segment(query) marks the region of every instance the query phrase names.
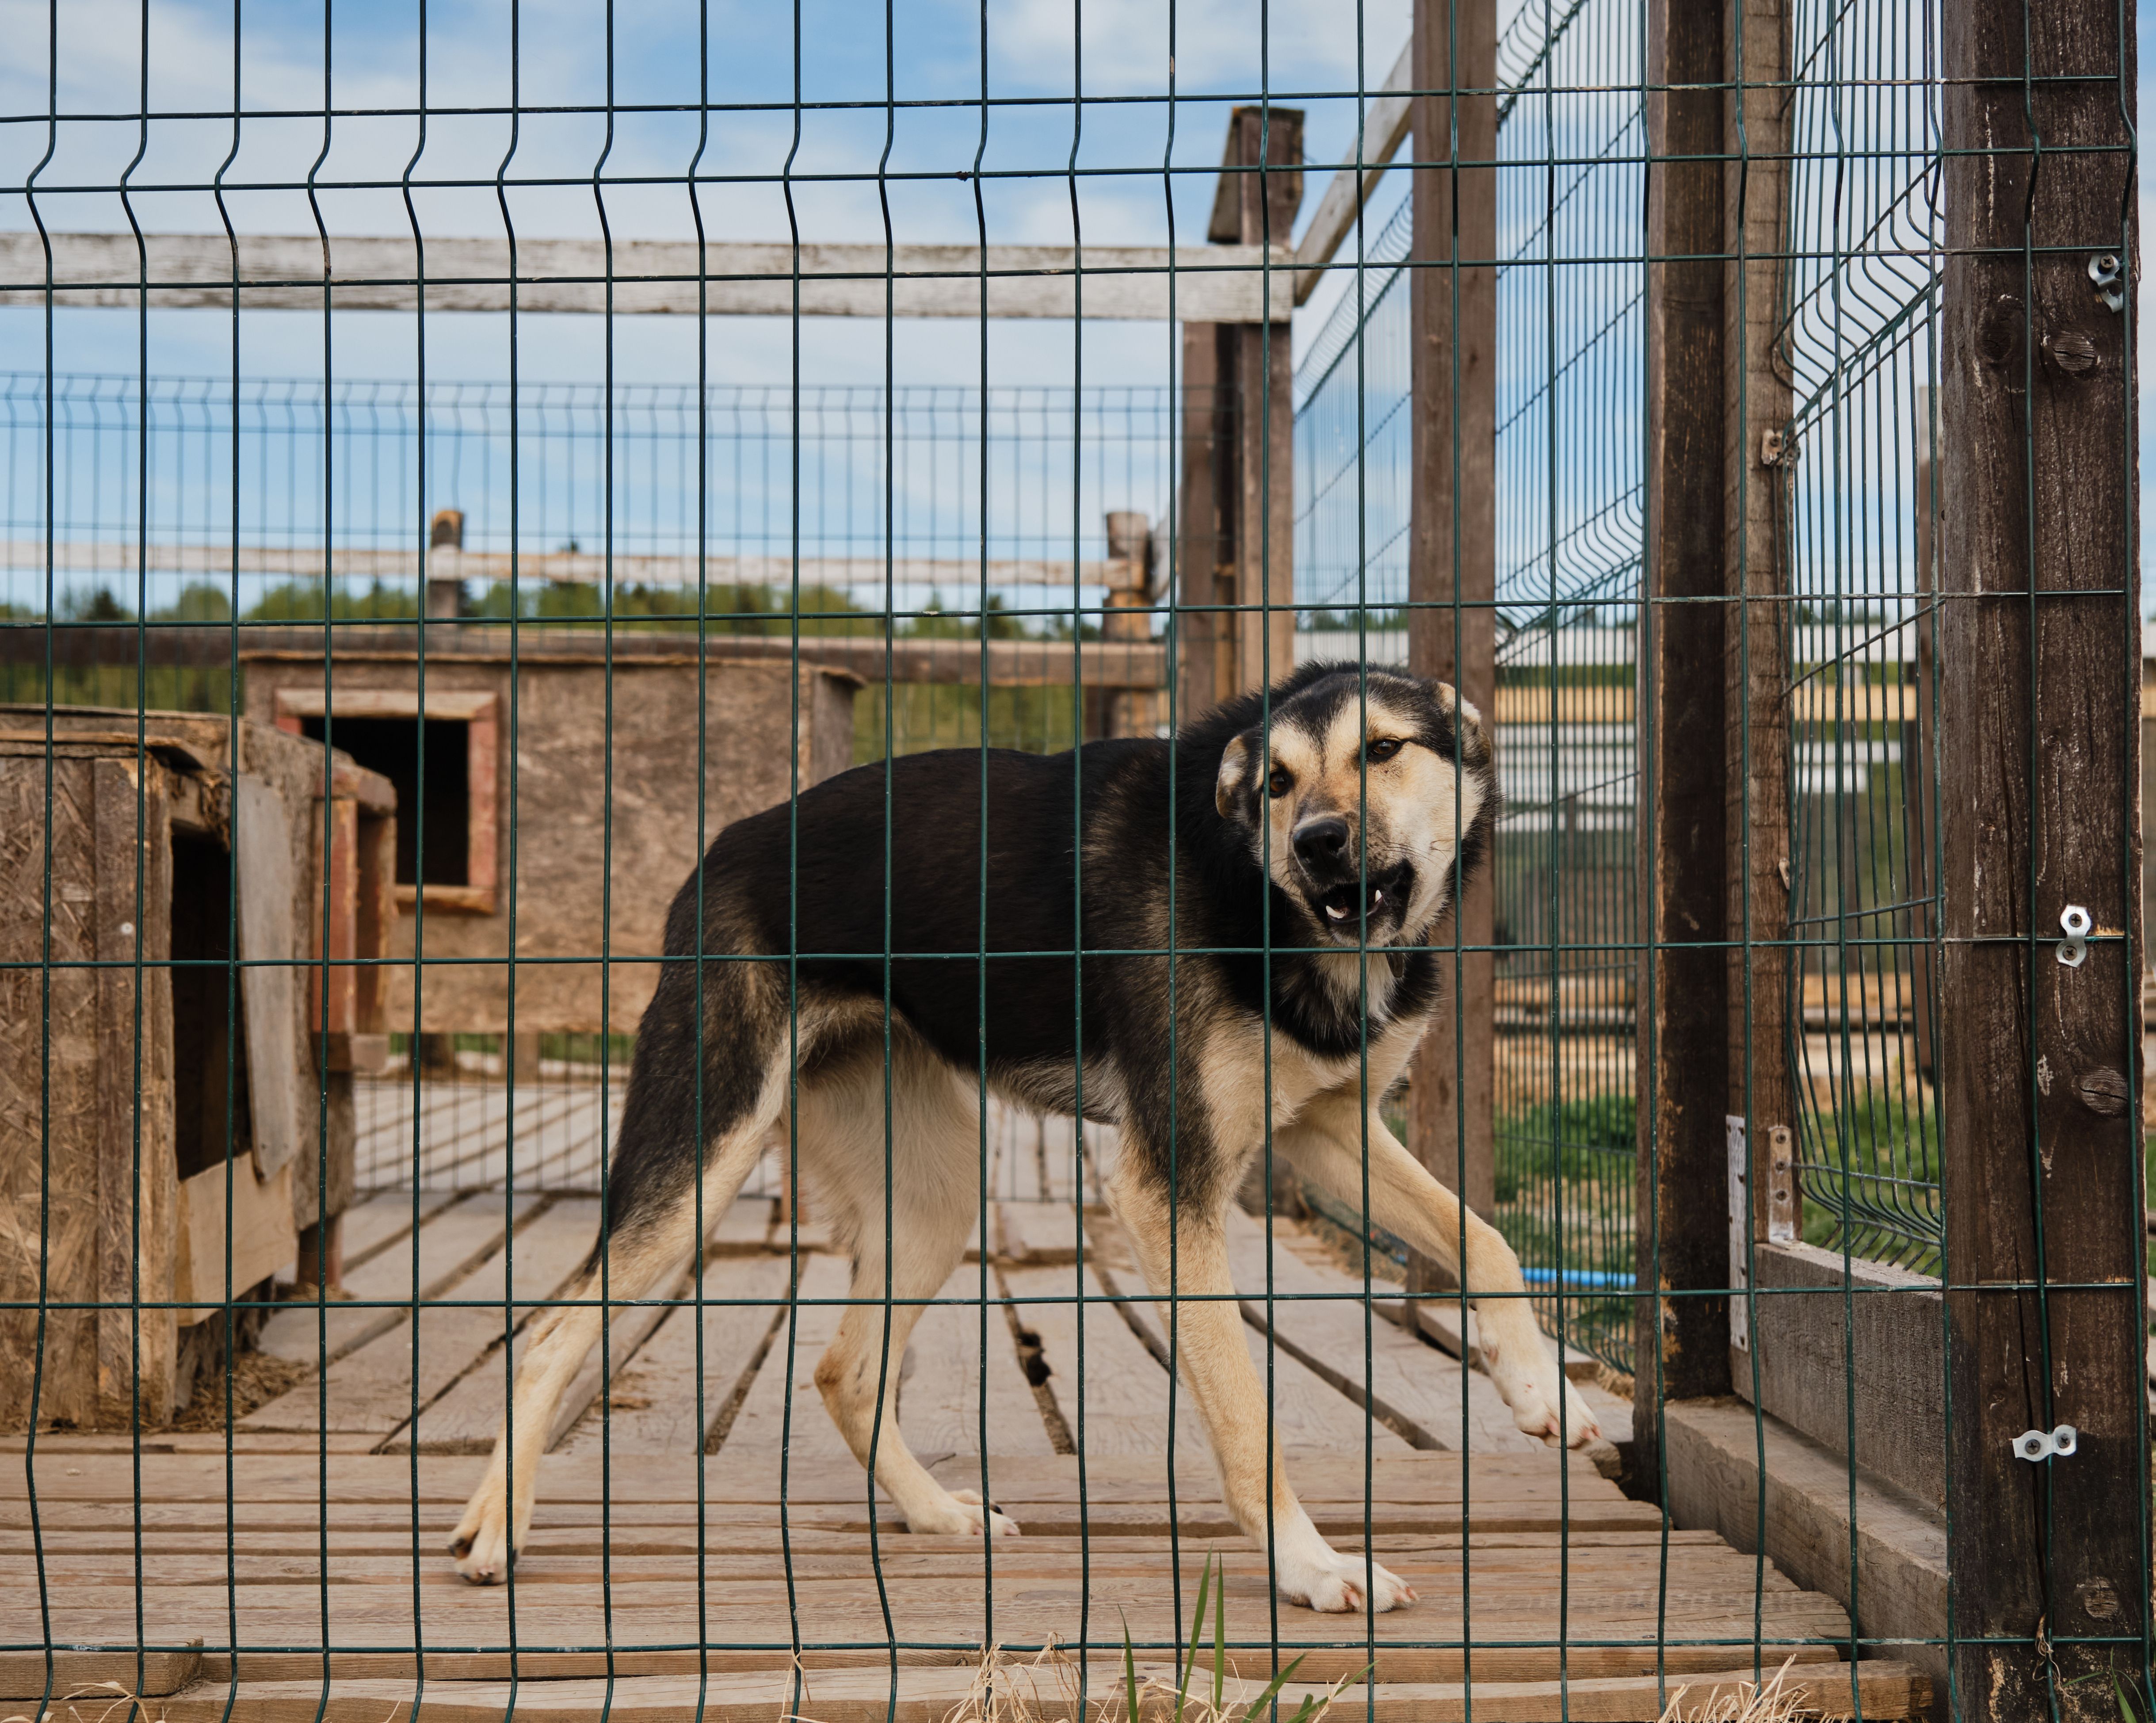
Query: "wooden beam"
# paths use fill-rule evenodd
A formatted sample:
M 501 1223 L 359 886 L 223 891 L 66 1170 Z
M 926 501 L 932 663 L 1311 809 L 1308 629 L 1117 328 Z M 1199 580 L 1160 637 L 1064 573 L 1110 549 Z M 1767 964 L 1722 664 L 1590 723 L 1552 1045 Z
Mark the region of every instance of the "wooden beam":
M 2115 1717 L 2109 1669 L 2138 1669 L 2150 1600 L 2148 1522 L 2133 1506 L 2146 1486 L 2140 1094 L 2139 573 L 2133 357 L 2134 22 L 2103 0 L 1971 0 L 1941 12 L 1945 229 L 1941 369 L 1939 620 L 1942 939 L 1940 1134 L 1950 1331 L 1953 1658 L 1958 1715 L 1979 1720 Z M 2082 1432 L 2071 1459 L 2030 1464 L 2011 1450 L 2015 1436 L 2063 1422 Z M 2076 968 L 2056 960 L 2066 906 L 2084 907 L 2098 934 Z M 2123 270 L 2123 310 L 2109 309 L 2090 271 L 2107 258 Z
M 1726 979 L 1728 1113 L 1746 1116 L 1754 1240 L 1768 1238 L 1775 1129 L 1797 1126 L 1788 1039 L 1791 707 L 1784 652 L 1791 621 L 1787 555 L 1794 465 L 1779 458 L 1779 441 L 1792 418 L 1793 391 L 1777 351 L 1788 239 L 1790 0 L 1730 0 L 1722 49 L 1730 93 L 1720 97 L 1722 234 L 1732 255 L 1721 270 L 1723 347 L 1722 436 L 1726 541 L 1721 650 L 1725 697 Z M 1779 1181 L 1792 1200 L 1784 1216 L 1793 1237 L 1801 1232 L 1800 1196 L 1786 1166 Z
M 1725 382 L 1723 102 L 1725 0 L 1652 0 L 1647 14 L 1648 257 L 1647 282 L 1645 560 L 1640 615 L 1640 1006 L 1644 1039 L 1638 1063 L 1642 1139 L 1637 1162 L 1638 1285 L 1682 1294 L 1637 1304 L 1635 1427 L 1643 1478 L 1658 1479 L 1662 1402 L 1728 1391 L 1728 1288 L 1731 1273 L 1726 1115 L 1729 1110 L 1727 894 L 1725 606 L 1707 602 L 1725 592 Z
M 1331 179 L 1301 241 L 1296 249 L 1294 301 L 1299 306 L 1309 299 L 1338 249 L 1348 236 L 1391 161 L 1411 131 L 1414 44 L 1411 40 L 1403 49 L 1386 80 L 1363 111 L 1360 172 L 1351 158 Z
M 56 541 L 49 562 L 54 573 L 133 575 L 140 570 L 221 580 L 234 573 L 305 579 L 331 577 L 416 581 L 423 570 L 428 581 L 509 581 L 513 569 L 520 581 L 603 585 L 610 572 L 616 585 L 694 586 L 699 563 L 695 555 L 531 550 L 511 553 L 442 548 L 422 554 L 412 548 L 332 547 L 326 556 L 320 547 L 152 544 L 143 557 L 132 543 L 116 540 Z M 968 593 L 978 590 L 985 571 L 979 558 L 901 556 L 815 557 L 712 555 L 701 559 L 709 585 L 762 586 L 781 593 L 790 589 L 797 574 L 803 588 L 883 587 L 887 573 L 897 584 L 938 588 L 962 607 Z M 991 588 L 1019 585 L 1062 588 L 1113 586 L 1124 576 L 1125 564 L 1115 559 L 1077 562 L 1046 558 L 1000 558 L 985 563 L 986 582 Z M 48 568 L 48 549 L 43 540 L 0 540 L 0 569 L 43 572 Z
M 988 316 L 998 318 L 1072 318 L 1127 321 L 1169 321 L 1172 272 L 1174 319 L 1229 323 L 1285 321 L 1291 316 L 1293 255 L 1282 225 L 1269 255 L 1274 274 L 1267 284 L 1263 248 L 988 246 L 922 244 L 782 244 L 684 241 L 524 239 L 516 246 L 516 304 L 519 311 L 790 316 L 797 308 L 805 316 L 979 317 L 985 277 Z M 75 233 L 52 235 L 53 302 L 72 306 L 139 307 L 146 275 L 150 306 L 231 308 L 235 268 L 233 249 L 223 234 L 131 234 Z M 326 242 L 331 304 L 344 310 L 414 310 L 421 257 L 409 237 L 334 236 Z M 500 238 L 429 238 L 424 242 L 425 304 L 429 311 L 503 312 L 511 309 L 509 246 Z M 321 309 L 325 294 L 325 242 L 314 235 L 255 235 L 240 237 L 237 266 L 242 307 Z M 48 256 L 36 233 L 0 234 L 0 306 L 39 306 L 47 297 Z
M 1451 168 L 1455 100 L 1460 158 L 1489 162 L 1496 155 L 1496 96 L 1485 93 L 1455 98 L 1455 89 L 1490 92 L 1496 83 L 1495 0 L 1417 0 L 1413 16 L 1413 86 L 1425 92 L 1412 103 L 1415 163 L 1411 191 L 1414 239 L 1410 278 L 1412 503 L 1409 540 L 1408 656 L 1414 673 L 1449 681 L 1487 716 L 1496 713 L 1495 649 L 1496 300 L 1494 260 L 1497 247 L 1495 170 Z M 1470 949 L 1455 972 L 1451 957 L 1440 958 L 1450 1011 L 1413 1061 L 1409 1097 L 1409 1146 L 1427 1168 L 1486 1218 L 1496 1209 L 1494 869 L 1485 869 L 1455 909 L 1460 941 Z M 1409 1292 L 1443 1292 L 1450 1279 L 1433 1260 L 1415 1257 L 1409 1266 Z
M 854 672 L 866 680 L 978 686 L 981 677 L 981 645 L 978 640 L 906 638 L 886 643 L 880 635 L 804 635 L 798 645 L 785 635 L 736 635 L 714 631 L 705 637 L 705 658 L 716 670 L 729 661 L 788 661 Z M 1148 690 L 1165 685 L 1165 647 L 1160 641 L 1065 641 L 1020 639 L 988 642 L 988 681 L 992 687 L 1085 687 Z M 233 662 L 233 634 L 223 625 L 162 625 L 146 630 L 150 663 L 222 668 Z M 608 662 L 607 637 L 601 630 L 527 625 L 518 630 L 518 652 L 526 665 Z M 136 630 L 61 625 L 49 630 L 56 664 L 134 666 L 138 657 Z M 616 630 L 610 660 L 624 670 L 660 665 L 691 667 L 699 662 L 698 636 L 691 627 L 663 632 Z M 510 630 L 504 625 L 427 624 L 429 662 L 501 661 L 508 657 Z M 239 628 L 239 661 L 322 660 L 324 631 L 318 626 L 248 624 Z M 416 655 L 417 626 L 408 624 L 336 628 L 333 658 L 346 662 L 413 659 Z M 42 624 L 0 625 L 0 664 L 43 665 L 48 630 Z

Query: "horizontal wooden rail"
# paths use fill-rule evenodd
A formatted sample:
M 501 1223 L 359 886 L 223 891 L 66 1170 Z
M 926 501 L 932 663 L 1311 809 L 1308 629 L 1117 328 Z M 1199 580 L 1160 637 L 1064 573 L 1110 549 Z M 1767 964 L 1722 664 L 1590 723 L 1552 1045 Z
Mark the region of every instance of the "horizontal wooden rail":
M 946 244 L 716 243 L 529 239 L 516 247 L 513 304 L 518 311 L 680 315 L 979 317 L 999 317 L 1247 323 L 1288 321 L 1293 308 L 1296 258 L 1285 246 L 1093 247 Z M 220 234 L 130 234 L 61 233 L 52 235 L 51 296 L 59 305 L 136 308 L 146 291 L 151 306 L 230 308 L 236 280 L 243 307 L 321 309 L 326 293 L 338 309 L 412 311 L 418 304 L 423 257 L 409 236 L 241 235 L 236 249 Z M 511 309 L 511 257 L 506 239 L 426 238 L 424 246 L 424 305 L 431 311 L 505 312 Z M 0 306 L 42 306 L 48 291 L 44 243 L 32 231 L 0 234 Z

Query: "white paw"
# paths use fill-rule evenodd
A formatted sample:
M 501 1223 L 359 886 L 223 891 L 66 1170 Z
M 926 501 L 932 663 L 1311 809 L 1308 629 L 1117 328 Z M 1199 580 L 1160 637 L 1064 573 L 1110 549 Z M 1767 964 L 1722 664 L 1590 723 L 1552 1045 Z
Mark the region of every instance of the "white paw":
M 1519 1350 L 1527 1354 L 1527 1369 L 1514 1370 L 1511 1355 L 1492 1360 L 1486 1341 L 1484 1361 L 1512 1414 L 1517 1428 L 1550 1444 L 1580 1448 L 1601 1437 L 1599 1424 L 1584 1399 L 1560 1374 L 1547 1348 L 1538 1340 Z M 1558 1412 L 1561 1396 L 1563 1407 L 1562 1423 Z
M 908 1515 L 908 1530 L 916 1535 L 982 1535 L 984 1530 L 998 1537 L 1019 1535 L 1018 1523 L 983 1504 L 979 1491 L 968 1489 L 949 1493 L 945 1502 Z
M 482 1489 L 468 1507 L 448 1546 L 459 1576 L 475 1586 L 503 1583 L 515 1558 L 506 1503 L 503 1492 Z
M 1302 1561 L 1282 1561 L 1278 1574 L 1282 1597 L 1321 1612 L 1363 1612 L 1366 1607 L 1366 1584 L 1373 1588 L 1368 1607 L 1382 1614 L 1416 1602 L 1416 1594 L 1410 1586 L 1381 1566 L 1366 1564 L 1361 1555 L 1337 1553 L 1326 1548 L 1321 1554 Z

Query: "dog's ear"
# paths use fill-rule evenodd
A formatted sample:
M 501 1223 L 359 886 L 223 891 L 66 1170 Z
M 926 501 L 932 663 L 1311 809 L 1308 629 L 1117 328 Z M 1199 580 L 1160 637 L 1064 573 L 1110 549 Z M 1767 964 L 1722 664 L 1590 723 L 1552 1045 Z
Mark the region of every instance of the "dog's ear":
M 1246 780 L 1254 759 L 1248 735 L 1237 735 L 1228 743 L 1223 753 L 1215 786 L 1215 807 L 1224 818 L 1247 823 L 1250 788 Z
M 1432 678 L 1417 678 L 1439 708 L 1452 718 L 1455 737 L 1455 755 L 1461 765 L 1473 769 L 1488 765 L 1491 759 L 1491 731 L 1477 706 L 1461 697 L 1454 685 Z

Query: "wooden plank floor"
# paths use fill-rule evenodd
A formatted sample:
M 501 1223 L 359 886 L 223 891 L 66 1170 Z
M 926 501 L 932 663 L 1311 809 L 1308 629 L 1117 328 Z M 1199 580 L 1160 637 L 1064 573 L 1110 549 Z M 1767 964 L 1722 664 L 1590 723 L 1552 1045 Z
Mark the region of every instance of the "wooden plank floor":
M 1272 1605 L 1261 1554 L 1224 1518 L 1196 1411 L 1161 1363 L 1170 1339 L 1106 1214 L 1074 1209 L 1069 1155 L 1038 1141 L 998 1170 L 1034 1197 L 991 1206 L 987 1263 L 972 1251 L 890 1375 L 908 1440 L 952 1488 L 982 1487 L 1024 1535 L 993 1542 L 908 1535 L 842 1447 L 810 1380 L 847 1291 L 846 1264 L 806 1225 L 797 1260 L 769 1199 L 747 1199 L 719 1220 L 701 1273 L 611 1314 L 608 1368 L 588 1367 L 555 1425 L 533 1532 L 509 1587 L 478 1591 L 457 1581 L 440 1550 L 480 1470 L 530 1308 L 562 1288 L 590 1246 L 596 1204 L 577 1195 L 377 1197 L 352 1220 L 354 1304 L 276 1316 L 264 1345 L 318 1369 L 223 1433 L 148 1436 L 138 1457 L 112 1437 L 41 1436 L 33 1508 L 21 1467 L 0 1473 L 1 1698 L 37 1698 L 53 1643 L 60 1683 L 138 1679 L 131 1647 L 154 1647 L 140 1679 L 166 1723 L 476 1723 L 516 1711 L 568 1723 L 706 1718 L 943 1723 L 967 1697 L 983 1645 L 1059 1648 L 1031 1677 L 1042 1719 L 1074 1719 L 1081 1667 L 1091 1718 L 1116 1687 L 1126 1623 L 1144 1674 L 1165 1677 L 1209 1556 L 1227 1573 L 1228 1639 L 1244 1678 L 1301 1653 L 1299 1681 L 1337 1682 L 1373 1665 L 1378 1710 L 1409 1723 L 1474 1712 L 1479 1719 L 1656 1719 L 1678 1685 L 1691 1706 L 1792 1657 L 1804 1691 L 1827 1710 L 1909 1717 L 1925 1696 L 1906 1666 L 1842 1661 L 1850 1626 L 1841 1608 L 1705 1533 L 1665 1532 L 1655 1510 L 1625 1499 L 1591 1460 L 1525 1443 L 1480 1373 L 1362 1305 L 1363 1284 L 1296 1228 L 1236 1221 L 1234 1263 L 1290 1472 L 1318 1525 L 1342 1549 L 1363 1546 L 1417 1588 L 1414 1607 L 1368 1623 Z

